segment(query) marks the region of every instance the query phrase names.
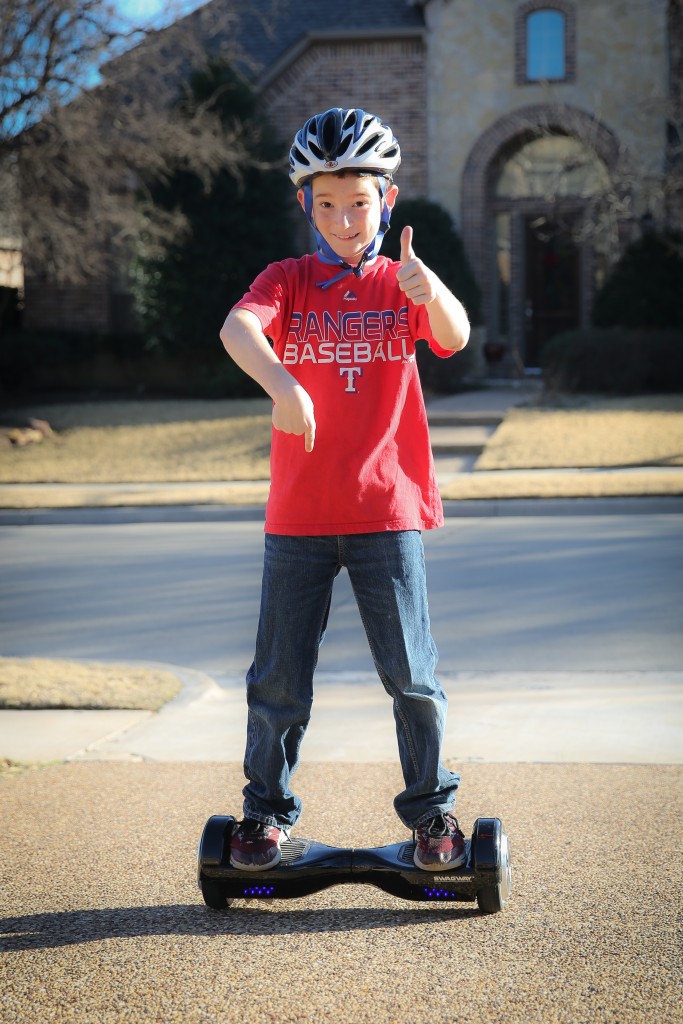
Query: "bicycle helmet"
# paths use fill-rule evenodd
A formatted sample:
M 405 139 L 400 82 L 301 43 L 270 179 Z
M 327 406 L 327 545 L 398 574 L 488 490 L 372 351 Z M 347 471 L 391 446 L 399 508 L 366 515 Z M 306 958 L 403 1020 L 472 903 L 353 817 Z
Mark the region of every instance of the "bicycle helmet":
M 401 162 L 399 145 L 390 128 L 382 123 L 379 118 L 358 108 L 344 109 L 336 107 L 311 117 L 296 135 L 290 151 L 290 178 L 296 187 L 303 189 L 305 213 L 316 236 L 319 257 L 325 262 L 342 268 L 340 273 L 328 281 L 318 283 L 319 287 L 326 289 L 351 271 L 360 278 L 365 263 L 377 255 L 390 222 L 391 210 L 385 199 L 387 187 Z M 320 174 L 345 172 L 345 170 L 377 176 L 381 199 L 381 215 L 378 233 L 355 267 L 350 266 L 334 251 L 315 226 L 313 213 L 312 179 Z
M 390 179 L 397 170 L 401 161 L 399 145 L 390 128 L 381 122 L 377 116 L 357 108 L 345 109 L 335 107 L 310 118 L 296 135 L 290 151 L 290 178 L 298 189 L 316 174 L 348 170 L 378 174 Z

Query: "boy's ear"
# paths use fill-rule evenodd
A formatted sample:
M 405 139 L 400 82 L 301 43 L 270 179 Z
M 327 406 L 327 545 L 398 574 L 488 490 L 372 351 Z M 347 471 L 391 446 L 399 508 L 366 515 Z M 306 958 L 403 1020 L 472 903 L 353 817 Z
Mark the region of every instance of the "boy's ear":
M 398 195 L 398 186 L 393 183 L 387 188 L 385 195 L 385 201 L 389 209 L 393 209 Z
M 302 208 L 305 213 L 305 207 L 304 192 L 302 188 L 297 191 L 297 198 Z

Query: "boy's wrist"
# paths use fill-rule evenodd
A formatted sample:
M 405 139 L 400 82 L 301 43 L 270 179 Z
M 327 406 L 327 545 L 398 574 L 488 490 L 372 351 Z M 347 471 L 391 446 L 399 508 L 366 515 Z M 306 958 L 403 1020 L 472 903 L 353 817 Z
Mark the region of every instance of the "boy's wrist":
M 272 385 L 273 386 L 267 390 L 274 403 L 285 401 L 292 396 L 296 389 L 302 387 L 295 378 L 280 364 L 277 375 L 274 378 Z

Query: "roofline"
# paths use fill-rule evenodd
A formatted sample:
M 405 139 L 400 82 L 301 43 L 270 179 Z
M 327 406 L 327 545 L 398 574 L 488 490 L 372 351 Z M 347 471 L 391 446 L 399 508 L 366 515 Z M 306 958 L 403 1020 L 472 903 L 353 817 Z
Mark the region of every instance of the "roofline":
M 257 92 L 265 91 L 273 82 L 309 48 L 317 43 L 389 40 L 416 39 L 426 40 L 426 29 L 419 27 L 413 28 L 390 28 L 313 31 L 305 34 L 279 58 L 255 84 Z

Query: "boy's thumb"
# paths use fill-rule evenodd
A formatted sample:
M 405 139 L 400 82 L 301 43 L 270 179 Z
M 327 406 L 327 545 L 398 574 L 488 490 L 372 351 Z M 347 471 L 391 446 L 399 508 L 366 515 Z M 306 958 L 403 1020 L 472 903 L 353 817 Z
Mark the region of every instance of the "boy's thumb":
M 403 265 L 407 264 L 415 256 L 412 246 L 413 234 L 413 230 L 411 226 L 406 225 L 403 229 L 400 237 L 401 243 L 401 251 L 400 260 Z

